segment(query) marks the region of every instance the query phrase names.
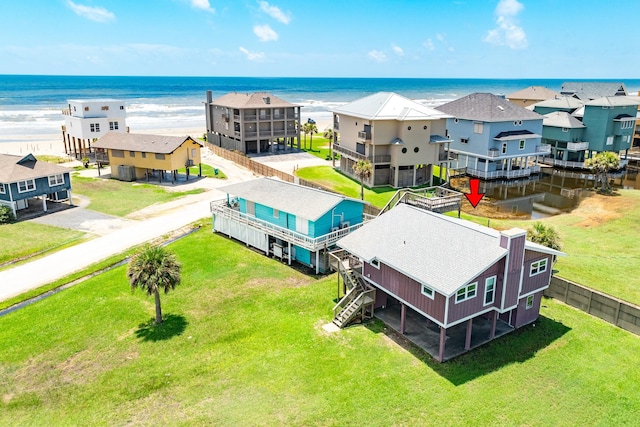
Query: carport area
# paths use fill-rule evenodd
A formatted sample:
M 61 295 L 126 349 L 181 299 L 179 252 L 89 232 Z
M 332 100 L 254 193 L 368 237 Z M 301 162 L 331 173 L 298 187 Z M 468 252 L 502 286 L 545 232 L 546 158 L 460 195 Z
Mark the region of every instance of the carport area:
M 16 219 L 21 221 L 24 220 L 38 217 L 50 213 L 62 211 L 73 207 L 73 204 L 69 200 L 57 201 L 47 197 L 46 194 L 42 196 L 25 199 L 16 202 Z
M 406 306 L 404 332 L 403 336 L 416 345 L 424 350 L 437 360 L 439 360 L 440 346 L 440 326 L 412 309 Z M 444 343 L 444 356 L 442 361 L 448 360 L 467 352 L 465 345 L 468 321 L 446 329 L 446 335 Z M 470 350 L 490 341 L 491 325 L 491 318 L 480 315 L 472 320 L 471 341 Z M 375 309 L 374 315 L 388 326 L 400 334 L 401 328 L 401 304 L 397 303 L 382 309 Z M 507 334 L 515 329 L 497 318 L 495 333 L 495 338 Z

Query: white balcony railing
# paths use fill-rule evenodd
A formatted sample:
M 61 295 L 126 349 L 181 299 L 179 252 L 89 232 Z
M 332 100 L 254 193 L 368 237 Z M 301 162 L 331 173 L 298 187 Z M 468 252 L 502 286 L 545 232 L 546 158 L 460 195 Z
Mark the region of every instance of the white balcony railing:
M 547 144 L 542 144 L 544 145 L 536 146 L 536 153 L 539 155 L 543 155 L 552 153 L 551 152 L 551 146 Z
M 501 179 L 499 178 L 512 179 L 526 177 L 540 172 L 540 166 L 532 166 L 524 169 L 506 170 L 486 171 L 475 169 L 470 168 L 466 168 L 466 173 L 471 176 L 477 177 L 483 179 Z
M 253 217 L 239 211 L 228 206 L 226 199 L 212 201 L 210 204 L 211 211 L 214 216 L 221 216 L 229 219 L 237 223 L 246 225 L 260 231 L 281 239 L 294 245 L 313 251 L 332 247 L 341 238 L 361 227 L 365 223 L 356 224 L 349 227 L 342 228 L 327 234 L 314 238 L 276 225 Z
M 588 150 L 589 144 L 588 142 L 568 142 L 567 145 L 567 150 L 572 152 L 583 151 Z

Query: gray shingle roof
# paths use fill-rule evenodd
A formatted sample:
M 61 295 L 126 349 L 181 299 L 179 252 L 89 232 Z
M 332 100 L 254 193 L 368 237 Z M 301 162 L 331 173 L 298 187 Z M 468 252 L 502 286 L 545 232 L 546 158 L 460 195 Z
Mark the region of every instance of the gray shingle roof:
M 253 180 L 221 187 L 220 190 L 232 195 L 257 203 L 310 220 L 315 221 L 344 200 L 351 200 L 365 204 L 361 200 L 349 198 L 345 196 L 290 183 L 271 178 L 260 178 Z
M 231 92 L 213 100 L 212 104 L 226 107 L 243 109 L 244 108 L 267 108 L 290 107 L 298 106 L 298 105 L 290 103 L 266 92 L 245 93 Z
M 512 99 L 527 100 L 541 100 L 539 101 L 550 99 L 560 95 L 559 93 L 547 88 L 543 86 L 530 86 L 526 88 L 512 93 L 506 96 L 508 100 Z
M 639 104 L 638 100 L 632 97 L 622 96 L 605 96 L 607 97 L 602 97 L 586 102 L 585 105 L 590 106 L 636 106 Z
M 469 222 L 430 212 L 404 204 L 399 205 L 336 242 L 338 246 L 362 258 L 368 262 L 374 258 L 414 279 L 431 287 L 444 295 L 450 295 L 507 254 L 507 250 L 499 246 L 500 233 L 492 229 Z
M 449 117 L 447 114 L 392 92 L 379 92 L 359 99 L 332 110 L 333 113 L 373 120 L 396 120 L 400 121 L 423 120 L 436 120 Z
M 499 122 L 517 120 L 534 120 L 543 118 L 540 115 L 523 107 L 514 104 L 499 96 L 488 93 L 474 93 L 437 107 L 435 108 L 460 119 L 469 120 L 476 120 L 486 122 Z
M 142 134 L 136 134 L 117 132 L 109 132 L 92 144 L 93 147 L 98 148 L 152 153 L 167 154 L 171 153 L 183 144 L 188 141 L 202 146 L 203 144 L 196 140 L 188 136 L 173 136 Z
M 546 126 L 562 128 L 584 128 L 585 126 L 581 121 L 572 116 L 568 112 L 562 111 L 558 111 L 550 113 L 543 115 L 543 125 Z
M 0 154 L 0 183 L 11 183 L 25 180 L 32 179 L 70 172 L 69 169 L 58 165 L 38 160 L 31 154 L 24 156 L 9 155 L 5 154 Z
M 608 96 L 615 96 L 626 95 L 628 94 L 624 83 L 620 82 L 563 82 L 561 89 L 561 93 L 564 94 L 577 96 L 582 100 L 586 101 Z

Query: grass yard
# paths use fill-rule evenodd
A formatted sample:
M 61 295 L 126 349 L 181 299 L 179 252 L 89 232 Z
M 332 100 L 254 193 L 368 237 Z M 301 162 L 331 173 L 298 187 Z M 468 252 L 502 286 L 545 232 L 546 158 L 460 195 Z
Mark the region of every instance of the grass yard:
M 321 185 L 332 190 L 353 198 L 360 198 L 360 182 L 339 172 L 330 166 L 315 166 L 303 168 L 296 170 L 295 174 L 299 177 L 306 180 L 316 182 Z M 364 193 L 364 200 L 379 208 L 383 208 L 398 190 L 388 186 L 377 187 L 370 189 L 365 186 Z M 437 182 L 437 176 L 433 179 Z M 421 185 L 419 188 L 426 187 Z
M 221 179 L 226 179 L 227 177 L 222 170 L 206 164 L 202 164 L 202 176 L 207 177 Z M 198 177 L 199 170 L 199 166 L 194 166 L 189 168 L 190 178 L 194 176 Z M 186 168 L 182 168 L 177 171 L 181 174 L 186 174 Z M 217 169 L 217 174 L 215 173 Z
M 26 221 L 0 225 L 0 265 L 8 262 L 14 260 L 53 250 L 58 250 L 79 242 L 87 235 L 84 232 L 46 225 Z
M 527 425 L 532 426 L 635 425 L 640 408 L 640 338 L 552 300 L 544 300 L 543 317 L 534 325 L 508 335 L 442 366 L 410 346 L 399 346 L 378 321 L 329 334 L 320 327 L 330 319 L 336 285 L 336 276 L 315 279 L 204 229 L 169 246 L 183 263 L 183 283 L 174 291 L 162 297 L 166 322 L 159 329 L 148 325 L 153 315 L 153 300 L 140 292 L 130 293 L 123 266 L 0 319 L 0 424 L 7 425 L 337 425 Z
M 202 188 L 183 192 L 171 192 L 160 186 L 146 183 L 128 182 L 119 181 L 115 179 L 95 178 L 82 177 L 75 175 L 72 178 L 73 193 L 88 197 L 92 201 L 87 208 L 115 216 L 124 216 L 130 213 L 156 203 L 164 203 L 186 195 L 202 193 Z
M 560 258 L 553 268 L 559 270 L 558 275 L 565 278 L 635 304 L 640 305 L 640 248 L 638 244 L 640 238 L 640 190 L 618 190 L 618 196 L 605 196 L 594 193 L 580 203 L 579 207 L 570 213 L 546 218 L 541 221 L 554 227 L 561 237 L 562 249 L 569 256 Z M 530 228 L 536 220 L 519 221 L 491 219 L 490 224 L 493 228 L 505 229 L 513 227 Z M 464 217 L 487 226 L 487 219 L 465 215 Z

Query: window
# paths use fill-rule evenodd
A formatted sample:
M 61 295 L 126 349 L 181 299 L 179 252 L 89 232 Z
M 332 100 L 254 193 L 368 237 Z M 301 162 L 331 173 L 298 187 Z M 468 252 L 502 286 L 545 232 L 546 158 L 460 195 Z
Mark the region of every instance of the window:
M 414 152 L 417 153 L 419 152 L 419 147 L 414 147 Z
M 101 109 L 103 111 L 108 111 L 109 109 L 109 107 L 107 106 L 102 106 Z
M 563 127 L 562 130 L 562 132 L 567 132 L 570 130 L 567 128 Z
M 468 144 L 469 140 L 468 138 L 460 138 L 460 143 L 464 144 Z
M 31 180 L 27 180 L 18 182 L 18 193 L 22 193 L 35 190 L 35 182 L 32 178 Z
M 521 126 L 522 124 L 522 120 L 517 120 L 513 122 L 514 124 L 514 126 Z
M 1 183 L 0 184 L 0 194 L 5 194 L 6 190 L 5 189 L 5 185 Z
M 113 158 L 114 157 L 124 158 L 124 151 L 122 150 L 118 150 L 114 149 L 110 151 Z
M 273 217 L 275 218 L 279 218 L 279 210 L 275 209 L 273 209 Z
M 458 290 L 456 294 L 456 301 L 454 302 L 458 303 L 472 298 L 476 296 L 477 284 L 477 282 L 474 282 Z
M 113 122 L 109 122 L 109 126 L 110 130 L 117 130 L 119 129 L 119 125 L 117 121 Z
M 259 112 L 260 119 L 265 119 L 267 115 L 266 113 L 266 109 L 260 109 Z
M 124 110 L 124 106 L 122 104 L 120 107 L 120 110 Z
M 608 136 L 606 140 L 606 145 L 613 145 L 613 143 L 614 137 L 612 136 Z
M 62 174 L 57 174 L 48 177 L 49 185 L 50 186 L 55 186 L 64 184 L 64 175 Z
M 373 259 L 370 263 L 370 265 L 376 268 L 376 269 L 380 269 L 380 264 L 379 260 L 375 259 Z
M 135 157 L 135 151 L 129 151 L 129 156 L 131 157 Z
M 548 260 L 546 258 L 532 263 L 530 269 L 530 276 L 532 276 L 545 272 L 547 269 L 547 262 Z
M 502 151 L 501 149 L 502 154 L 506 154 L 507 152 L 507 144 L 505 141 L 502 145 Z
M 534 299 L 534 295 L 529 295 L 526 300 L 526 308 L 527 310 L 532 308 L 533 307 Z
M 423 128 L 423 130 L 427 130 L 427 125 L 424 125 Z
M 274 118 L 280 118 L 280 109 L 274 109 Z
M 84 107 L 84 111 L 89 111 L 89 107 L 87 106 L 88 107 Z
M 408 128 L 409 132 L 411 130 L 411 126 L 408 126 L 407 130 Z
M 196 149 L 194 148 L 192 149 L 191 150 L 191 157 L 194 158 L 196 157 L 197 153 Z
M 90 131 L 93 132 L 100 132 L 100 127 L 99 123 L 91 123 L 90 126 Z
M 457 123 L 459 122 L 459 119 L 458 118 L 454 118 L 454 123 L 458 124 Z
M 155 159 L 158 160 L 163 160 L 165 159 L 165 155 L 160 153 L 155 153 Z
M 100 127 L 99 123 L 96 123 L 95 126 L 96 132 L 100 132 Z
M 142 152 L 141 155 L 142 158 L 146 158 L 146 152 Z
M 520 150 L 524 150 L 525 148 L 526 141 L 524 140 L 520 140 L 519 143 L 519 148 Z
M 434 290 L 428 286 L 423 284 L 421 287 L 421 290 L 422 294 L 432 299 L 434 299 Z
M 405 147 L 403 147 L 401 151 L 403 152 L 401 153 L 406 153 L 407 152 L 407 148 Z
M 493 303 L 494 302 L 495 294 L 495 288 L 496 276 L 488 277 L 485 281 L 485 291 L 484 304 L 485 306 Z
M 483 123 L 481 122 L 474 122 L 474 133 L 478 134 L 482 134 L 483 132 Z

